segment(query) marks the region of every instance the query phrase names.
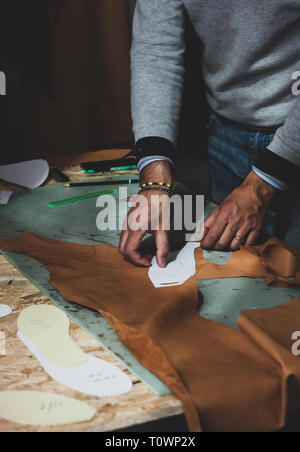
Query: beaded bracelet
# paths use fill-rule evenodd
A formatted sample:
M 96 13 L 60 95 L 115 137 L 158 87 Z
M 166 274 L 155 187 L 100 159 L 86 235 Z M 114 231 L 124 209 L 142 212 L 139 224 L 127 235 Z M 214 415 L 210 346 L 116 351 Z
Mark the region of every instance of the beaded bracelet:
M 147 182 L 142 184 L 141 185 L 142 189 L 143 188 L 155 186 L 161 187 L 165 187 L 169 189 L 173 190 L 173 186 L 170 184 L 169 184 L 162 182 Z
M 170 195 L 170 196 L 174 195 L 174 191 L 170 188 L 165 188 L 162 186 L 150 186 L 142 187 L 142 185 L 139 189 L 139 193 L 140 193 L 148 191 L 154 191 L 152 190 L 160 191 L 164 192 Z

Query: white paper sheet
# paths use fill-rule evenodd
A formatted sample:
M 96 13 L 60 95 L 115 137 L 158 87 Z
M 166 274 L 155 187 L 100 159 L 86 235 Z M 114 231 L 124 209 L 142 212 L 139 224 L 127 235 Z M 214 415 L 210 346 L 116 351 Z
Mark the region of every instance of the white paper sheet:
M 3 317 L 10 315 L 12 312 L 12 308 L 9 306 L 4 304 L 0 304 L 0 318 Z
M 13 191 L 1 191 L 0 194 L 0 205 L 7 205 L 9 200 L 13 193 Z
M 152 262 L 152 266 L 149 270 L 149 277 L 155 287 L 158 288 L 172 286 L 181 285 L 196 273 L 196 267 L 194 255 L 195 249 L 200 247 L 200 243 L 190 242 L 189 241 L 181 251 L 174 253 L 170 253 L 167 258 L 168 264 L 166 268 L 161 268 L 158 266 L 155 256 Z
M 50 362 L 40 351 L 22 332 L 18 331 L 18 337 L 23 342 L 39 361 L 49 376 L 59 383 L 75 390 L 89 395 L 101 397 L 116 396 L 129 392 L 132 388 L 132 383 L 129 377 L 117 367 L 103 360 L 93 357 L 87 355 L 87 362 L 79 366 L 65 367 L 55 365 Z
M 34 189 L 40 186 L 47 179 L 49 172 L 49 166 L 46 160 L 33 160 L 32 161 L 22 162 L 8 165 L 0 166 L 0 179 L 10 183 L 16 184 L 29 189 Z

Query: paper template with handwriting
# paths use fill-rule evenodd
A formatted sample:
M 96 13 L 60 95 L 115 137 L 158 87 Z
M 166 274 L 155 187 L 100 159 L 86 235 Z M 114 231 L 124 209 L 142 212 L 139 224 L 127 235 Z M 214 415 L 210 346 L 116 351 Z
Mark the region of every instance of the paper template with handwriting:
M 149 270 L 149 277 L 153 284 L 156 288 L 172 286 L 181 285 L 196 273 L 196 267 L 194 255 L 195 249 L 200 247 L 200 243 L 188 242 L 183 249 L 178 252 L 173 252 L 168 255 L 167 260 L 167 268 L 161 268 L 158 266 L 155 256 L 152 262 L 152 266 Z
M 54 306 L 42 305 L 37 305 L 25 309 L 20 315 L 18 321 L 18 337 L 37 358 L 47 373 L 56 381 L 68 387 L 83 393 L 100 397 L 121 395 L 130 391 L 132 387 L 131 379 L 122 371 L 117 367 L 105 361 L 85 354 L 72 340 L 69 335 L 69 319 L 64 313 Z
M 23 425 L 52 426 L 63 425 L 81 422 L 86 422 L 92 420 L 96 414 L 96 409 L 81 401 L 68 397 L 51 393 L 30 391 L 5 391 L 0 393 L 0 417 L 9 421 Z
M 45 357 L 46 359 L 59 366 L 79 366 L 87 361 L 87 355 L 74 343 L 69 334 L 70 321 L 66 314 L 56 307 L 48 305 L 35 305 L 27 308 L 22 311 L 18 318 L 18 330 L 36 346 Z

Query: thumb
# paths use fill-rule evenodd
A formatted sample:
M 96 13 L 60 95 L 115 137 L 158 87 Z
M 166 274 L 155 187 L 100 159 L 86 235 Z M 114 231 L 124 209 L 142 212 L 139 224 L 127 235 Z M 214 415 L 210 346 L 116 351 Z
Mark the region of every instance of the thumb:
M 164 231 L 157 231 L 156 236 L 155 234 L 156 249 L 157 247 L 156 253 L 156 257 L 157 263 L 159 267 L 164 268 L 167 266 L 166 261 L 167 256 L 170 250 L 169 243 L 169 237 L 168 232 L 163 230 Z

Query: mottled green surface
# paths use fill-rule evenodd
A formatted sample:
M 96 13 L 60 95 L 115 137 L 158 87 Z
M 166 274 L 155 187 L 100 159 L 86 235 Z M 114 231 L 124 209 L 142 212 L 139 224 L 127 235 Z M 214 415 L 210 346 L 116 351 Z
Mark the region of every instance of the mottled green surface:
M 66 188 L 61 184 L 48 187 L 43 187 L 36 190 L 21 190 L 15 193 L 7 206 L 0 206 L 0 239 L 5 239 L 11 237 L 16 237 L 25 232 L 30 231 L 40 236 L 71 242 L 93 245 L 108 243 L 116 246 L 118 242 L 118 233 L 109 231 L 99 233 L 96 224 L 96 217 L 100 209 L 96 207 L 96 198 L 64 206 L 53 208 L 48 207 L 47 203 L 65 198 L 99 191 L 99 187 L 77 188 Z M 120 341 L 114 331 L 102 316 L 97 312 L 67 301 L 62 298 L 57 290 L 48 283 L 49 271 L 46 266 L 31 258 L 22 254 L 2 252 L 4 256 L 59 307 L 69 315 L 71 319 L 96 339 L 98 343 L 106 349 L 158 395 L 165 395 L 170 393 L 169 389 L 158 379 L 140 364 Z M 136 185 L 128 188 L 128 196 L 135 194 L 137 189 Z M 127 175 L 124 179 L 128 179 Z
M 48 208 L 47 203 L 53 201 L 98 191 L 97 187 L 67 189 L 62 185 L 56 185 L 49 187 L 44 187 L 33 191 L 21 190 L 14 194 L 7 206 L 0 206 L 0 239 L 18 236 L 25 232 L 30 231 L 40 236 L 60 240 L 91 245 L 97 245 L 107 243 L 117 246 L 120 235 L 114 231 L 100 232 L 96 226 L 96 217 L 100 209 L 96 207 L 96 199 L 87 200 L 77 203 L 55 208 Z M 49 272 L 47 267 L 25 255 L 12 253 L 3 253 L 15 267 L 16 267 L 57 305 L 65 311 L 74 321 L 95 338 L 98 343 L 105 348 L 157 394 L 162 395 L 169 394 L 168 388 L 153 375 L 140 365 L 130 352 L 121 344 L 115 333 L 102 316 L 97 312 L 64 300 L 56 290 L 48 283 Z M 296 296 L 300 296 L 300 290 L 296 289 L 275 288 L 269 288 L 264 280 L 244 278 L 235 279 L 199 281 L 200 298 L 199 311 L 205 318 L 217 321 L 234 328 L 241 309 L 248 309 L 262 307 L 269 307 L 284 303 Z M 203 252 L 206 258 L 221 265 L 230 259 L 232 253 Z M 129 186 L 128 197 L 136 193 L 136 186 Z M 212 207 L 207 207 L 208 214 Z M 117 188 L 113 185 L 106 188 Z

